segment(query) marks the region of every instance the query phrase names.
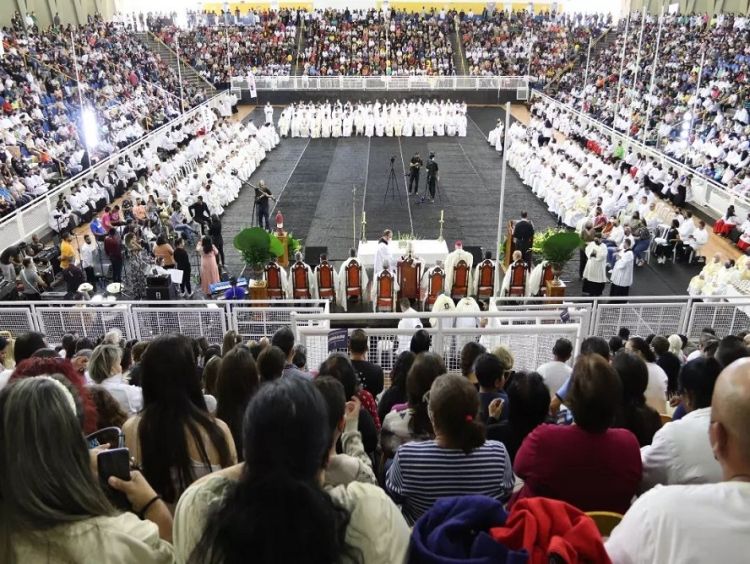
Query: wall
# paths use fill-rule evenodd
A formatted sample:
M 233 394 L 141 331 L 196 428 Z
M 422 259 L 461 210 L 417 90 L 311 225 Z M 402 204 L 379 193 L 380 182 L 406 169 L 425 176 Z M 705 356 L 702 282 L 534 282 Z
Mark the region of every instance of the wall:
M 58 13 L 63 24 L 73 24 L 84 23 L 89 14 L 94 14 L 98 11 L 108 20 L 114 15 L 115 0 L 0 0 L 0 26 L 9 25 L 12 18 L 16 11 L 20 10 L 27 13 L 35 13 L 40 28 L 46 28 L 51 25 L 55 13 Z
M 669 5 L 675 3 L 679 3 L 679 13 L 706 13 L 713 14 L 718 12 L 729 13 L 748 14 L 750 7 L 748 0 L 649 0 L 623 0 L 622 3 L 625 14 L 627 11 L 627 6 L 630 2 L 633 10 L 641 10 L 644 5 L 650 13 L 658 15 L 661 10 L 661 6 L 664 5 L 666 10 Z

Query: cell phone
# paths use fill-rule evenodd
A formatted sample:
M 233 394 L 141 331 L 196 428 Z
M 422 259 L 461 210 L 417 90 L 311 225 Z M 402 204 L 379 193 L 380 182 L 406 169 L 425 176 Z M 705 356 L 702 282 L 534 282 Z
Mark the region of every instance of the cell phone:
M 125 481 L 130 481 L 130 457 L 128 448 L 117 448 L 100 452 L 97 457 L 98 474 L 101 485 L 110 501 L 118 508 L 125 510 L 130 510 L 130 504 L 126 495 L 122 492 L 114 489 L 108 483 L 109 476 L 114 476 Z

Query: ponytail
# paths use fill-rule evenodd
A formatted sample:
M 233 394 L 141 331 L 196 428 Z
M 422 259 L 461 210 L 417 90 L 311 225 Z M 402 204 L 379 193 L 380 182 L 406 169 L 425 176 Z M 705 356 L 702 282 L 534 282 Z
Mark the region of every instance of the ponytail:
M 486 429 L 484 425 L 477 420 L 477 418 L 470 415 L 467 415 L 461 426 L 460 430 L 457 437 L 458 441 L 457 447 L 467 454 L 483 445 L 486 439 Z

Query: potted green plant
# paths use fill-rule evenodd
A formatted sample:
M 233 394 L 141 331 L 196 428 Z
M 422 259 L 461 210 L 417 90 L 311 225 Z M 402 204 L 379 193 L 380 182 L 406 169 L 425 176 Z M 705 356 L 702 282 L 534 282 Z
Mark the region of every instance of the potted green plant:
M 554 275 L 553 285 L 560 285 L 559 276 L 563 269 L 566 263 L 572 259 L 576 251 L 583 245 L 583 241 L 578 233 L 569 231 L 557 231 L 546 236 L 540 245 L 541 256 L 551 264 Z
M 287 243 L 289 256 L 290 258 L 294 256 L 296 252 L 301 251 L 303 244 L 302 240 L 294 237 L 293 233 L 289 232 L 287 235 Z
M 234 247 L 242 254 L 244 262 L 251 270 L 256 286 L 261 286 L 266 284 L 262 279 L 264 268 L 267 262 L 272 259 L 283 255 L 283 246 L 280 240 L 274 235 L 270 234 L 260 227 L 253 227 L 244 229 L 236 235 L 233 241 Z

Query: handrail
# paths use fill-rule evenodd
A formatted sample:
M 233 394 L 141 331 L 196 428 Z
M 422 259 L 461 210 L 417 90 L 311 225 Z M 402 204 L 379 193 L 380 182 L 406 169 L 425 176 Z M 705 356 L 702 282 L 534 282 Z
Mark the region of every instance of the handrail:
M 727 187 L 704 175 L 692 168 L 676 160 L 657 148 L 649 146 L 640 141 L 625 134 L 578 110 L 567 104 L 563 103 L 536 89 L 532 89 L 532 97 L 537 96 L 561 109 L 573 114 L 610 136 L 622 141 L 625 147 L 634 146 L 641 152 L 659 159 L 662 163 L 677 169 L 694 180 L 698 180 L 705 185 L 705 201 L 698 201 L 699 205 L 708 208 L 723 216 L 725 209 L 715 207 L 711 204 L 710 191 L 724 195 L 727 200 L 722 204 L 740 206 L 750 212 L 750 199 L 729 191 Z M 694 181 L 691 185 L 692 196 L 700 196 Z
M 194 68 L 189 63 L 185 62 L 185 58 L 183 57 L 180 63 L 189 69 L 203 82 L 209 87 L 211 91 L 217 91 L 217 88 L 212 84 L 202 75 Z M 177 59 L 179 58 L 175 51 L 155 34 L 149 30 L 145 33 L 152 37 L 156 42 L 160 44 L 166 49 Z
M 288 75 L 277 76 L 259 75 L 255 77 L 256 90 L 261 91 L 294 90 L 460 90 L 513 90 L 529 87 L 530 77 L 526 76 L 413 75 L 352 76 L 346 75 L 322 76 L 302 75 L 298 76 Z M 233 77 L 230 82 L 232 89 L 247 89 L 246 77 Z

